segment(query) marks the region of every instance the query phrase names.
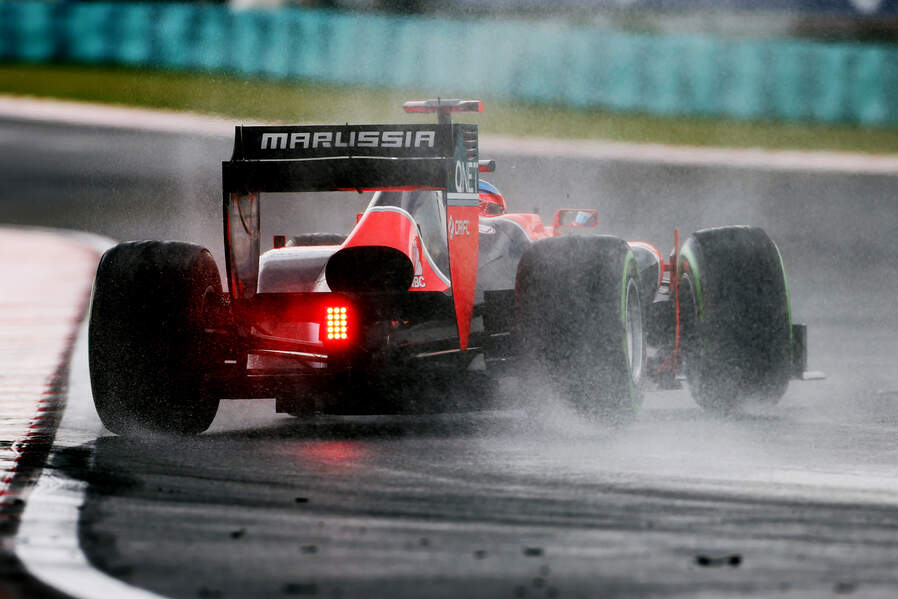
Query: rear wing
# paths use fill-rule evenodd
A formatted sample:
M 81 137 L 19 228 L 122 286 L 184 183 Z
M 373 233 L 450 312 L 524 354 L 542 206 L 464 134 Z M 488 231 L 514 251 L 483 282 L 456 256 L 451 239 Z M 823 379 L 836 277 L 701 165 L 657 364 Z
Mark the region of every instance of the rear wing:
M 380 125 L 236 127 L 234 149 L 231 160 L 223 163 L 223 185 L 225 194 L 234 193 L 330 191 L 351 189 L 414 188 L 444 189 L 455 180 L 455 161 L 478 163 L 477 126 L 466 124 L 434 124 L 430 125 Z
M 261 242 L 261 214 L 259 194 L 265 192 L 303 192 L 393 189 L 427 189 L 444 191 L 452 288 L 462 349 L 466 348 L 476 282 L 479 156 L 477 126 L 472 124 L 453 124 L 441 116 L 439 124 L 418 125 L 236 126 L 232 158 L 222 163 L 224 235 L 229 289 L 232 299 L 252 299 L 257 291 Z M 437 101 L 435 108 L 427 107 L 426 112 L 444 111 L 449 104 Z

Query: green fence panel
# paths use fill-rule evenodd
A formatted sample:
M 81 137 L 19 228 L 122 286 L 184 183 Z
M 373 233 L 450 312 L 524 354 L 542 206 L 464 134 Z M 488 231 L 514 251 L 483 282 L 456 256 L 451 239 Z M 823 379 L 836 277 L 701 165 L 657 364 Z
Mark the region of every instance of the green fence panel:
M 352 50 L 358 56 L 358 60 L 354 61 L 356 80 L 364 85 L 373 86 L 383 85 L 384 81 L 388 80 L 390 71 L 390 58 L 393 54 L 393 41 L 392 36 L 397 25 L 396 20 L 381 16 L 375 16 L 369 20 L 356 23 L 359 34 L 354 43 Z
M 484 94 L 489 89 L 494 88 L 495 83 L 497 58 L 504 51 L 500 48 L 507 45 L 495 35 L 490 23 L 483 20 L 469 22 L 466 29 L 467 35 L 461 47 L 462 52 L 456 59 L 465 71 L 462 77 L 466 93 L 475 93 L 479 90 Z
M 646 99 L 645 109 L 650 112 L 663 115 L 671 115 L 679 113 L 682 100 L 679 86 L 681 62 L 679 58 L 683 45 L 678 38 L 672 38 L 655 40 L 650 48 L 644 48 L 645 54 L 643 95 Z
M 883 92 L 882 101 L 885 108 L 886 116 L 879 122 L 898 123 L 898 50 L 893 46 L 881 47 L 880 50 L 885 56 L 883 66 Z
M 164 10 L 160 10 L 157 16 L 157 23 L 155 39 L 155 62 L 161 66 L 177 69 L 200 68 L 200 61 L 195 61 L 192 43 L 192 26 L 195 20 L 195 16 L 199 11 L 199 6 L 191 4 L 173 4 L 164 6 Z
M 846 104 L 848 100 L 848 92 L 846 83 L 854 57 L 853 49 L 842 47 L 824 47 L 819 49 L 817 65 L 818 76 L 816 81 L 815 100 L 812 109 L 813 116 L 816 120 L 833 123 L 846 119 Z
M 592 37 L 590 49 L 589 64 L 584 89 L 585 107 L 596 106 L 611 106 L 612 96 L 610 83 L 612 75 L 611 49 L 613 45 L 612 33 L 605 31 L 599 31 Z
M 555 69 L 561 72 L 563 79 L 559 87 L 559 97 L 558 101 L 562 104 L 581 108 L 591 106 L 591 89 L 595 85 L 593 68 L 594 56 L 593 40 L 595 36 L 592 30 L 581 28 L 575 28 L 567 32 L 564 53 L 562 57 L 562 66 Z
M 406 51 L 406 48 L 414 48 L 414 44 L 417 43 L 417 29 L 412 19 L 406 18 L 392 19 L 390 37 L 387 51 L 389 55 L 381 85 L 399 88 L 411 88 L 415 87 L 417 66 L 419 59 L 419 52 Z
M 111 6 L 107 4 L 74 4 L 68 13 L 68 19 L 65 25 L 63 42 L 68 54 L 66 58 L 73 61 L 89 63 L 100 63 L 109 62 L 109 48 L 108 39 L 111 26 Z
M 230 36 L 231 24 L 230 14 L 217 7 L 202 4 L 197 11 L 193 37 L 193 62 L 198 69 L 211 72 L 224 71 L 230 69 L 230 56 L 232 40 Z
M 282 79 L 286 77 L 288 69 L 287 63 L 288 59 L 287 53 L 289 34 L 287 24 L 280 11 L 266 11 L 258 15 L 261 33 L 258 37 L 260 47 L 258 56 L 259 62 L 256 70 L 258 74 L 271 79 Z
M 882 76 L 886 57 L 885 52 L 874 49 L 866 49 L 857 55 L 855 67 L 850 84 L 851 88 L 850 94 L 849 109 L 861 123 L 870 124 L 880 122 L 886 117 L 886 95 L 883 88 L 885 82 Z
M 717 41 L 703 36 L 684 38 L 680 58 L 681 71 L 678 84 L 680 100 L 679 112 L 704 116 L 716 114 L 717 108 L 716 99 L 718 95 L 716 82 L 718 58 Z
M 53 57 L 55 43 L 51 34 L 54 25 L 53 18 L 53 6 L 49 4 L 30 4 L 18 6 L 19 10 L 15 11 L 11 16 L 18 21 L 18 35 L 14 37 L 20 46 L 12 51 L 13 55 L 27 61 L 44 61 Z
M 267 49 L 267 40 L 264 40 L 263 29 L 266 23 L 265 16 L 257 11 L 245 11 L 233 20 L 230 34 L 231 40 L 230 50 L 232 67 L 237 74 L 247 76 L 254 76 L 262 74 L 261 57 Z
M 332 27 L 332 13 L 308 11 L 304 20 L 302 31 L 302 39 L 301 76 L 313 79 L 318 79 L 326 81 L 330 80 L 331 69 L 329 68 L 330 56 L 330 47 L 333 42 Z
M 495 23 L 486 23 L 480 22 L 478 28 L 472 32 L 471 43 L 475 50 L 475 56 L 471 59 L 474 64 L 470 67 L 472 74 L 470 79 L 472 88 L 470 93 L 475 94 L 479 93 L 496 98 L 512 98 L 512 92 L 521 76 L 520 71 L 526 67 L 527 59 L 519 41 L 526 33 L 522 24 L 515 20 Z
M 123 4 L 113 8 L 112 19 L 116 22 L 114 42 L 108 48 L 110 61 L 127 66 L 142 66 L 152 64 L 153 8 L 148 4 Z
M 417 42 L 415 46 L 404 50 L 418 55 L 415 88 L 435 90 L 442 97 L 458 95 L 459 82 L 465 81 L 460 76 L 456 57 L 459 51 L 459 45 L 464 43 L 465 38 L 463 30 L 456 21 L 448 21 L 440 19 L 430 19 L 426 21 L 419 21 L 414 25 L 417 29 Z
M 774 84 L 771 89 L 772 101 L 772 113 L 774 117 L 786 120 L 800 120 L 807 114 L 808 108 L 806 104 L 808 87 L 809 69 L 804 69 L 804 62 L 810 58 L 801 43 L 793 42 L 785 42 L 775 46 L 770 65 L 772 71 Z
M 719 113 L 731 115 L 741 119 L 757 118 L 763 115 L 767 104 L 765 96 L 766 45 L 758 43 L 741 43 L 727 46 L 727 71 L 725 75 L 727 84 L 723 86 L 719 95 L 720 101 Z
M 608 35 L 606 50 L 601 58 L 605 66 L 605 78 L 604 85 L 607 92 L 603 104 L 618 110 L 638 109 L 640 92 L 638 83 L 639 65 L 639 50 L 636 38 L 615 32 Z
M 353 73 L 358 55 L 355 38 L 358 34 L 358 18 L 351 14 L 334 13 L 328 16 L 329 38 L 327 42 L 327 52 L 322 71 L 318 76 L 324 76 L 337 83 L 353 83 Z
M 451 90 L 455 96 L 468 96 L 476 92 L 472 85 L 470 75 L 474 58 L 473 47 L 473 39 L 470 33 L 470 21 L 451 20 L 447 32 L 451 36 L 453 54 L 444 58 L 446 66 L 442 71 L 445 77 L 444 84 Z

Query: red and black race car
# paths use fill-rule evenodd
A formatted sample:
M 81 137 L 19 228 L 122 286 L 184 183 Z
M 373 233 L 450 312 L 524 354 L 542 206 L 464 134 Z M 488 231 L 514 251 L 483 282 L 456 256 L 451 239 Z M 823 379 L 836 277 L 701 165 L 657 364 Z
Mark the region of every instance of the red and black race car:
M 489 390 L 500 377 L 539 373 L 555 393 L 585 414 L 610 419 L 625 418 L 638 410 L 644 387 L 674 388 L 683 377 L 700 406 L 726 412 L 750 401 L 777 402 L 793 377 L 802 377 L 806 362 L 806 327 L 792 322 L 787 283 L 779 250 L 761 228 L 725 227 L 697 231 L 665 259 L 653 245 L 597 234 L 599 220 L 594 210 L 560 210 L 549 227 L 535 214 L 509 213 L 499 191 L 478 177 L 495 166 L 479 158 L 477 126 L 451 123 L 450 113 L 483 110 L 478 101 L 433 100 L 406 103 L 406 112 L 436 112 L 438 124 L 237 127 L 232 159 L 223 163 L 223 207 L 228 291 L 223 293 L 218 268 L 209 250 L 189 243 L 149 241 L 120 243 L 103 254 L 96 277 L 90 315 L 89 354 L 93 396 L 105 427 L 121 435 L 143 430 L 198 434 L 212 423 L 220 398 L 277 398 L 277 410 L 300 416 L 322 410 L 348 413 L 381 411 L 429 397 L 439 400 L 460 385 Z M 323 192 L 349 190 L 374 193 L 350 234 L 274 235 L 270 249 L 262 252 L 261 197 L 271 192 Z

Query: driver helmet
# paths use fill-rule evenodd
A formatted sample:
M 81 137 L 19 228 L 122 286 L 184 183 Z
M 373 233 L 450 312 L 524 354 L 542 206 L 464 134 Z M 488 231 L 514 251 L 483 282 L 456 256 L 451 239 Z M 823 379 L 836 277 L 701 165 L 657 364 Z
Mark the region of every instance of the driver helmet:
M 481 216 L 498 216 L 506 213 L 506 204 L 504 198 L 496 187 L 487 181 L 479 180 L 479 202 Z

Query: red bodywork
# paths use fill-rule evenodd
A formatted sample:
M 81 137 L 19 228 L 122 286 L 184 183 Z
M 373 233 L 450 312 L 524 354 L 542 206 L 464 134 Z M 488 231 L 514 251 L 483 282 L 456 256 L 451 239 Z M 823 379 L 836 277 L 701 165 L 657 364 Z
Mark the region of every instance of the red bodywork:
M 413 266 L 413 277 L 409 291 L 446 291 L 451 286 L 433 262 L 423 244 L 411 216 L 402 209 L 393 207 L 380 207 L 371 209 L 363 213 L 356 226 L 347 238 L 342 247 L 347 248 L 352 247 L 375 246 L 388 247 L 398 250 L 407 256 Z M 474 261 L 476 273 L 476 254 Z

